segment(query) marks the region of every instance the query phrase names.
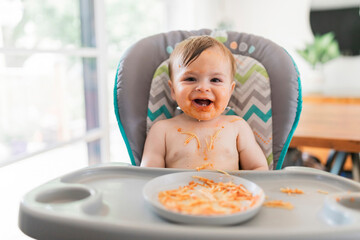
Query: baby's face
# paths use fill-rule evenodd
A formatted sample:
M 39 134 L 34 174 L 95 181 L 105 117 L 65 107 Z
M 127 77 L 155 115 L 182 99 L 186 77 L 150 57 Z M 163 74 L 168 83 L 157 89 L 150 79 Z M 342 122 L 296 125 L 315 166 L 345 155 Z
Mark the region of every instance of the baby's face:
M 230 61 L 218 47 L 212 47 L 202 52 L 198 58 L 186 67 L 181 66 L 178 62 L 175 61 L 173 67 L 172 81 L 169 81 L 172 97 L 177 103 L 184 113 L 193 118 L 199 120 L 211 120 L 221 115 L 228 103 L 235 85 L 231 71 L 231 66 Z

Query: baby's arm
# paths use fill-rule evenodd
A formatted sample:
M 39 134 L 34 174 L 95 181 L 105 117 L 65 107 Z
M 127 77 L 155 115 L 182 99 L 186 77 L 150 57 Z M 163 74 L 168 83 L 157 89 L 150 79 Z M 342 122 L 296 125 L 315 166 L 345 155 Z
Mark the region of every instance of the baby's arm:
M 240 128 L 237 143 L 239 153 L 240 163 L 241 169 L 246 170 L 269 170 L 268 164 L 264 154 L 262 150 L 256 141 L 255 137 L 252 130 L 246 121 L 240 121 Z
M 154 124 L 151 128 L 148 134 L 146 139 L 142 158 L 140 167 L 160 167 L 164 168 L 165 166 L 165 129 L 163 125 L 164 125 L 162 121 L 159 121 Z

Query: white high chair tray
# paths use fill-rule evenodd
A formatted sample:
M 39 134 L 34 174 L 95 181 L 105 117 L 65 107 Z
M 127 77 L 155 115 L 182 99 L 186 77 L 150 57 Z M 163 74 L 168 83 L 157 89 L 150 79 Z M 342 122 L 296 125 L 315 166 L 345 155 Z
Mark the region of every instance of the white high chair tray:
M 29 192 L 23 199 L 20 205 L 19 216 L 19 227 L 26 234 L 33 238 L 58 240 L 85 239 L 89 240 L 102 239 L 112 240 L 119 239 L 202 239 L 206 240 L 249 239 L 360 239 L 360 184 L 351 180 L 331 174 L 305 168 L 289 168 L 285 170 L 264 172 L 256 171 L 239 171 L 228 173 L 254 182 L 264 190 L 266 197 L 265 201 L 278 200 L 289 202 L 295 207 L 291 210 L 276 208 L 270 208 L 262 206 L 257 215 L 245 222 L 233 225 L 221 226 L 188 225 L 168 221 L 158 216 L 144 199 L 142 191 L 146 183 L 153 178 L 166 174 L 191 170 L 147 168 L 136 167 L 119 164 L 106 164 L 93 167 L 88 167 L 53 180 Z M 305 194 L 295 194 L 289 195 L 280 191 L 280 188 L 301 189 Z

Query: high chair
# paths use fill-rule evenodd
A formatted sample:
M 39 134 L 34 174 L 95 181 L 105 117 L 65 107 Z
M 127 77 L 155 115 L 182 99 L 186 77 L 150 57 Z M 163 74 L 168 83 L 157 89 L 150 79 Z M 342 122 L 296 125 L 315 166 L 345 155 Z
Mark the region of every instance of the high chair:
M 141 161 L 146 135 L 153 123 L 161 119 L 171 118 L 180 112 L 176 104 L 171 97 L 167 81 L 169 80 L 168 69 L 168 63 L 169 57 L 176 44 L 189 37 L 200 35 L 210 35 L 222 42 L 233 54 L 236 60 L 237 72 L 235 77 L 236 85 L 228 107 L 223 114 L 239 115 L 249 123 L 259 144 L 267 159 L 270 169 L 281 169 L 286 153 L 299 119 L 302 106 L 301 87 L 299 73 L 293 60 L 286 50 L 269 40 L 259 36 L 237 32 L 202 29 L 197 31 L 175 31 L 154 35 L 141 40 L 136 43 L 127 50 L 120 60 L 116 75 L 114 90 L 114 106 L 118 124 L 129 154 L 132 164 L 139 166 Z

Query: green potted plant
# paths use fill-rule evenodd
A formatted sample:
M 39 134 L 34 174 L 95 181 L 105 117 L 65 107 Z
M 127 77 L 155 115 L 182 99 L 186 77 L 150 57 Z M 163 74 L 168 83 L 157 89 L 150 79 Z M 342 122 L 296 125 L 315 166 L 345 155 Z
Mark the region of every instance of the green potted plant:
M 311 65 L 312 69 L 308 74 L 310 74 L 303 80 L 309 79 L 309 81 L 304 81 L 303 88 L 305 92 L 316 94 L 323 94 L 326 90 L 326 81 L 323 70 L 323 65 L 331 60 L 336 58 L 340 56 L 340 52 L 338 43 L 333 33 L 331 32 L 322 35 L 315 35 L 313 43 L 307 43 L 304 49 L 299 49 L 295 51 L 299 54 Z
M 313 43 L 307 43 L 304 49 L 296 51 L 312 66 L 313 70 L 314 69 L 323 64 L 331 60 L 340 56 L 339 46 L 334 34 L 330 32 L 323 35 L 315 35 Z

